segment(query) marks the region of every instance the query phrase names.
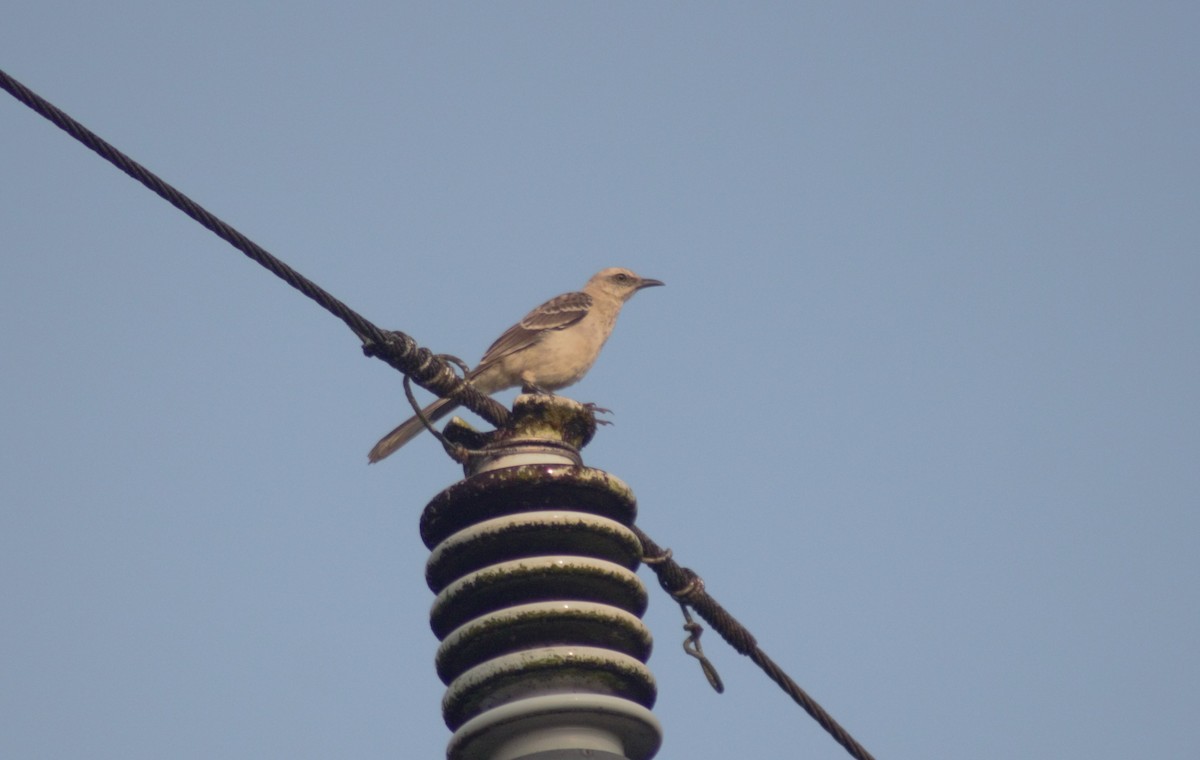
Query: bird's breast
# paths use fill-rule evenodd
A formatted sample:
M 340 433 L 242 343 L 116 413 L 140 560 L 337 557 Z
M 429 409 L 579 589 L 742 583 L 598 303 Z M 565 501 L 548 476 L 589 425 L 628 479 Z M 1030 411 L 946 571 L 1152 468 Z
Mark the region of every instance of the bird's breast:
M 615 315 L 598 314 L 594 312 L 567 329 L 547 331 L 532 349 L 527 366 L 537 385 L 548 390 L 557 390 L 578 382 L 590 369 L 611 332 L 615 319 Z

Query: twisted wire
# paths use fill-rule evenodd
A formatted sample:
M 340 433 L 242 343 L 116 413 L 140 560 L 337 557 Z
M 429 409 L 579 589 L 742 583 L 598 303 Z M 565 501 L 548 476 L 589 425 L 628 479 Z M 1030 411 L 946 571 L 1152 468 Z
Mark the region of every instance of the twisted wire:
M 402 332 L 382 330 L 341 301 L 254 242 L 165 181 L 0 69 L 0 86 L 20 101 L 209 230 L 343 321 L 363 341 L 363 351 L 368 356 L 378 358 L 411 378 L 421 386 L 442 397 L 452 397 L 494 425 L 501 426 L 507 422 L 508 409 L 467 383 L 445 362 L 426 349 L 418 346 L 414 339 Z
M 647 565 L 654 571 L 663 589 L 681 603 L 691 607 L 713 627 L 737 652 L 748 657 L 799 705 L 836 741 L 856 760 L 874 760 L 873 756 L 812 697 L 762 651 L 753 635 L 705 590 L 702 579 L 694 571 L 678 564 L 671 556 L 670 550 L 665 550 L 635 525 L 632 529 L 641 542 Z

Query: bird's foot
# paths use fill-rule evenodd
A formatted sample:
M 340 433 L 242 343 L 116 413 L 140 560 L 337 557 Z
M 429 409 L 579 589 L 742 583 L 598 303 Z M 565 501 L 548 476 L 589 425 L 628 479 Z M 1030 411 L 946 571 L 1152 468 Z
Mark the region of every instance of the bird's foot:
M 592 402 L 589 402 L 582 404 L 593 416 L 597 425 L 610 425 L 614 424 L 611 420 L 595 419 L 595 414 L 612 414 L 611 410 L 607 408 L 601 407 Z

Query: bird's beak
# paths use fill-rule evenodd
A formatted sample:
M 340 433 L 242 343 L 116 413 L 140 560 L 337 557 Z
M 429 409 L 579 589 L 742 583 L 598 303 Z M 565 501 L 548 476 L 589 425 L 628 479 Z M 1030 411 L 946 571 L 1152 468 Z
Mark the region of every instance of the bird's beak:
M 639 290 L 649 287 L 662 286 L 666 285 L 661 281 L 656 279 L 646 278 L 642 278 L 637 288 Z

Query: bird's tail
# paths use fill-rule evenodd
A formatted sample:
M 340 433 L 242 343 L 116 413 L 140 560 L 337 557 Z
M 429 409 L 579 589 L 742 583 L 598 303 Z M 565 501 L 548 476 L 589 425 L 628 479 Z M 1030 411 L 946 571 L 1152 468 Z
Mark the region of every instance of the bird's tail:
M 410 441 L 425 429 L 420 419 L 415 416 L 402 423 L 376 443 L 368 455 L 369 463 L 375 463 L 385 458 Z M 452 400 L 443 398 L 435 401 L 421 411 L 430 422 L 438 420 L 451 412 L 458 404 Z

